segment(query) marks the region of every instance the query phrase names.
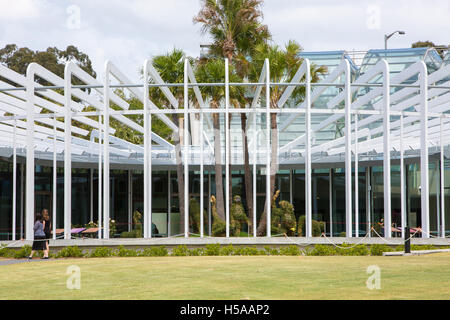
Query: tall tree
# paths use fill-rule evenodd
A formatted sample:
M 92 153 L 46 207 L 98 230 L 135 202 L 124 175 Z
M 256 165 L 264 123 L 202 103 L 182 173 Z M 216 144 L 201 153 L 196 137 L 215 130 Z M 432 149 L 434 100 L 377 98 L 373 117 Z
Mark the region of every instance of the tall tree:
M 80 51 L 73 45 L 68 46 L 65 50 L 61 50 L 55 47 L 50 47 L 45 51 L 34 51 L 26 47 L 20 48 L 14 44 L 9 44 L 0 50 L 0 63 L 17 72 L 25 75 L 28 65 L 33 62 L 37 63 L 52 72 L 61 77 L 64 77 L 64 72 L 65 64 L 69 61 L 73 61 L 82 69 L 95 78 L 96 77 L 96 73 L 93 68 L 92 63 L 88 55 Z M 80 80 L 74 77 L 72 82 L 75 84 L 81 84 Z M 49 84 L 40 78 L 38 81 L 44 85 Z
M 263 14 L 262 11 L 263 0 L 201 0 L 201 9 L 193 21 L 202 25 L 201 32 L 210 36 L 212 40 L 210 47 L 209 54 L 212 58 L 223 57 L 228 58 L 230 64 L 234 65 L 237 74 L 242 78 L 246 78 L 249 66 L 248 58 L 252 53 L 257 44 L 264 43 L 268 41 L 271 37 L 267 26 L 262 23 Z M 252 222 L 253 208 L 251 170 L 249 162 L 248 143 L 246 131 L 247 115 L 241 112 L 241 121 L 243 148 L 244 168 L 244 177 L 247 209 L 249 217 Z M 244 102 L 236 107 L 245 107 L 245 99 Z M 229 184 L 231 193 L 231 180 Z M 231 118 L 229 122 L 231 125 Z
M 219 218 L 225 220 L 224 199 L 224 193 L 222 171 L 222 155 L 221 146 L 220 113 L 213 113 L 212 116 L 213 120 L 214 140 L 215 172 L 216 194 L 216 208 Z M 212 59 L 205 62 L 198 64 L 195 71 L 197 81 L 203 83 L 210 83 L 225 82 L 225 65 L 223 59 Z M 200 90 L 202 93 L 208 100 L 212 109 L 219 109 L 225 95 L 225 87 L 221 86 L 202 86 Z M 230 89 L 230 103 L 235 106 L 243 101 L 239 100 L 243 98 L 243 88 L 241 87 L 232 86 Z M 230 82 L 239 82 L 241 80 L 234 71 L 234 67 L 230 67 Z
M 184 61 L 186 57 L 185 53 L 181 50 L 175 48 L 166 54 L 153 57 L 153 66 L 167 83 L 184 83 Z M 185 198 L 184 181 L 184 172 L 181 151 L 181 139 L 180 131 L 175 131 L 172 135 L 172 140 L 175 145 L 176 164 L 178 195 L 180 214 L 180 230 L 184 230 L 184 218 L 183 214 L 185 209 L 184 196 Z M 150 96 L 153 102 L 154 102 L 161 108 L 165 107 L 174 109 L 163 93 L 160 88 L 152 87 L 150 90 Z M 182 108 L 184 104 L 184 87 L 170 87 L 169 89 L 176 99 L 177 99 L 179 108 Z M 172 120 L 179 128 L 182 119 L 180 114 L 172 114 Z M 183 143 L 187 143 L 186 138 L 185 138 Z
M 270 82 L 278 83 L 291 81 L 304 60 L 298 55 L 302 50 L 301 46 L 295 41 L 289 41 L 284 48 L 275 45 L 261 44 L 256 47 L 252 58 L 252 62 L 249 75 L 250 81 L 257 82 L 266 58 L 269 58 L 270 74 Z M 271 145 L 270 190 L 268 197 L 272 201 L 275 190 L 275 179 L 278 168 L 278 138 L 277 113 L 270 113 Z M 287 87 L 275 85 L 270 88 L 270 108 L 277 109 L 279 108 L 278 102 Z M 297 86 L 294 90 L 291 96 L 291 103 L 297 104 L 303 101 L 305 93 L 305 87 L 301 86 Z M 311 65 L 311 81 L 314 82 L 318 81 L 320 74 L 326 73 L 326 68 Z M 266 228 L 266 217 L 268 200 L 266 204 L 258 226 L 258 235 L 263 235 Z

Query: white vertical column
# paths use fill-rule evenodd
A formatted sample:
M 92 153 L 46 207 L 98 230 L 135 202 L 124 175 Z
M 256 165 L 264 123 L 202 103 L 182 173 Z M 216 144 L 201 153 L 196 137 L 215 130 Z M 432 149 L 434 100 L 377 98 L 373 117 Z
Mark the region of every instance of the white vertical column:
M 168 170 L 168 230 L 167 234 L 169 238 L 171 235 L 171 199 L 172 195 L 171 184 L 171 172 L 172 171 Z
M 27 121 L 26 125 L 27 129 L 26 140 L 26 204 L 25 231 L 25 240 L 33 240 L 34 236 L 33 226 L 34 220 L 34 211 L 35 199 L 34 194 L 35 174 L 34 143 L 34 94 L 35 86 L 34 77 L 35 71 L 33 62 L 27 67 L 27 86 L 26 90 L 27 98 L 26 119 Z
M 355 146 L 354 150 L 355 150 L 354 154 L 355 160 L 354 159 L 355 165 L 355 218 L 355 237 L 359 237 L 359 174 L 358 172 L 359 168 L 358 164 L 359 166 L 358 159 L 359 161 L 358 152 L 358 114 L 356 113 L 354 114 L 355 122 Z
M 101 239 L 102 237 L 102 183 L 102 138 L 103 124 L 102 117 L 100 114 L 98 118 L 99 126 L 99 130 L 98 145 L 99 149 L 98 162 L 98 238 Z
M 330 228 L 330 237 L 333 237 L 333 220 L 332 216 L 333 208 L 333 204 L 332 185 L 332 168 L 330 168 L 329 171 L 329 210 Z
M 441 212 L 440 227 L 441 227 L 440 234 L 442 238 L 445 238 L 445 187 L 445 180 L 444 169 L 445 171 L 444 164 L 444 151 L 443 128 L 443 119 L 441 116 L 440 121 L 440 196 L 441 194 L 440 201 L 440 214 Z
M 369 239 L 371 236 L 371 203 L 372 197 L 371 188 L 371 171 L 370 167 L 366 167 L 366 184 L 367 188 L 366 191 L 367 199 L 366 218 L 367 226 L 366 231 L 368 234 Z
M 229 227 L 230 229 L 230 209 L 229 202 L 230 204 L 229 183 L 229 178 L 230 174 L 229 169 L 229 161 L 230 163 L 229 154 L 230 147 L 229 116 L 229 70 L 228 59 L 225 59 L 225 112 L 226 110 L 225 117 L 225 164 L 225 197 L 226 219 L 226 237 L 228 238 L 230 234 Z
M 184 221 L 185 229 L 184 231 L 185 237 L 189 237 L 189 167 L 188 163 L 189 143 L 189 119 L 188 110 L 189 106 L 188 85 L 188 65 L 189 61 L 185 58 L 184 65 L 184 136 L 183 140 L 184 146 L 184 178 L 185 186 L 184 184 L 185 192 L 184 198 L 185 206 Z
M 312 237 L 312 198 L 311 194 L 312 186 L 312 181 L 311 174 L 312 176 L 311 159 L 311 103 L 310 94 L 311 90 L 310 63 L 308 59 L 304 59 L 305 69 L 305 81 L 306 79 L 305 88 L 305 134 L 306 138 L 305 147 L 305 210 L 305 221 L 306 225 L 305 232 L 306 237 Z
M 152 192 L 151 175 L 151 160 L 152 162 L 151 153 L 151 118 L 149 102 L 149 97 L 148 74 L 149 69 L 152 62 L 150 60 L 146 60 L 144 64 L 144 104 L 143 108 L 144 120 L 144 167 L 143 175 L 144 179 L 144 212 L 143 235 L 145 239 L 151 237 L 151 225 L 149 224 L 151 208 L 151 196 Z
M 203 109 L 201 109 L 200 114 L 200 132 L 199 137 L 200 135 L 200 236 L 204 238 L 204 140 L 203 129 L 204 131 L 203 124 L 204 120 Z
M 56 235 L 57 213 L 57 164 L 56 143 L 56 124 L 57 120 L 55 115 L 53 118 L 53 173 L 53 190 L 52 219 L 52 235 L 53 239 L 56 239 Z
M 106 61 L 104 69 L 105 69 L 104 88 L 104 97 L 103 95 L 104 103 L 104 140 L 103 138 L 104 146 L 104 161 L 103 188 L 103 231 L 104 229 L 103 238 L 105 239 L 109 239 L 110 205 L 110 170 L 109 141 L 110 119 L 109 115 L 110 101 L 110 62 Z
M 71 94 L 71 89 L 72 63 L 69 62 L 65 67 L 65 73 L 64 77 L 65 83 L 65 89 L 64 93 L 65 99 L 65 117 L 64 121 L 65 125 L 65 134 L 64 143 L 65 147 L 64 152 L 64 239 L 71 239 L 71 205 L 72 177 L 71 173 L 72 169 L 71 164 L 71 106 L 72 99 Z
M 438 179 L 437 177 L 435 180 L 436 194 L 436 226 L 437 236 L 439 236 L 440 230 L 440 215 L 441 217 L 440 210 L 440 174 Z M 438 169 L 440 172 L 440 160 L 439 160 L 435 162 L 435 168 L 436 172 Z
M 133 187 L 132 180 L 132 171 L 130 170 L 128 170 L 128 229 L 127 227 L 128 232 L 131 232 L 132 230 L 132 206 L 132 199 L 133 195 L 132 188 Z
M 293 179 L 292 181 L 293 177 L 293 169 L 290 169 L 289 172 L 289 201 L 292 205 L 293 201 Z
M 403 239 L 405 235 L 406 219 L 406 201 L 405 184 L 404 161 L 404 154 L 403 131 L 403 113 L 400 117 L 400 176 L 401 210 L 401 235 Z
M 20 217 L 21 215 L 20 224 L 20 239 L 23 239 L 24 235 L 24 166 L 25 165 L 21 164 L 20 179 L 20 186 L 21 184 L 20 191 L 21 189 L 20 196 L 20 212 L 21 210 Z
M 148 166 L 147 177 L 148 181 L 147 184 L 148 188 L 147 199 L 148 206 L 147 217 L 147 222 L 148 238 L 152 238 L 152 230 L 153 210 L 152 201 L 153 189 L 152 166 L 152 140 L 151 136 L 152 130 L 152 111 L 149 105 L 148 107 L 148 117 L 147 121 L 148 131 L 149 138 L 147 142 L 148 144 Z
M 271 135 L 270 124 L 270 72 L 269 59 L 265 58 L 266 68 L 266 132 L 267 130 L 266 137 L 266 144 L 267 148 L 266 161 L 266 201 L 267 209 L 266 236 L 269 237 L 271 236 L 271 200 L 272 196 L 270 188 L 270 178 L 271 172 L 270 168 L 271 162 L 271 144 L 270 139 L 271 141 L 270 133 Z
M 352 237 L 352 188 L 351 149 L 351 78 L 349 62 L 346 60 L 344 60 L 345 66 L 345 131 L 345 180 L 346 184 L 345 188 L 346 214 L 346 237 Z
M 421 116 L 420 124 L 421 124 L 420 144 L 421 152 L 420 156 L 421 178 L 421 218 L 422 238 L 429 238 L 429 186 L 428 143 L 428 83 L 427 68 L 424 62 L 421 60 L 420 67 L 420 73 L 419 77 L 420 85 L 420 94 Z
M 256 177 L 257 169 L 257 142 L 258 144 L 257 135 L 257 117 L 256 108 L 253 109 L 254 114 L 253 129 L 254 129 L 253 134 L 254 132 L 253 143 L 253 195 L 252 193 L 253 201 L 253 237 L 257 237 L 257 195 L 256 197 L 257 191 L 257 175 Z
M 211 174 L 209 170 L 208 175 L 208 235 L 211 236 L 212 221 L 211 212 Z
M 16 147 L 17 121 L 15 118 L 14 122 L 13 147 L 13 178 L 12 207 L 12 240 L 15 241 L 16 239 L 16 206 L 17 178 L 17 158 Z
M 384 202 L 384 237 L 391 238 L 391 173 L 390 152 L 391 148 L 390 139 L 390 87 L 389 68 L 388 63 L 384 60 L 382 60 L 383 68 L 383 141 L 383 178 L 384 182 L 383 186 Z
M 94 202 L 93 199 L 93 179 L 94 175 L 93 173 L 94 169 L 92 168 L 90 168 L 90 203 L 90 221 L 94 222 L 93 213 Z

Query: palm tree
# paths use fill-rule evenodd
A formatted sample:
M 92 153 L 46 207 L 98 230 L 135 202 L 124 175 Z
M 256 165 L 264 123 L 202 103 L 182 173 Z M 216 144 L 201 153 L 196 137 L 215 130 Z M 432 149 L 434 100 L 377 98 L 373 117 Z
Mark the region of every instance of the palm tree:
M 231 65 L 235 66 L 236 73 L 243 79 L 246 77 L 249 67 L 248 57 L 252 55 L 253 51 L 257 44 L 266 43 L 271 37 L 267 25 L 262 24 L 263 13 L 261 9 L 263 0 L 201 0 L 202 7 L 197 16 L 193 19 L 194 23 L 200 23 L 202 27 L 201 31 L 203 34 L 208 33 L 212 39 L 212 43 L 210 46 L 209 55 L 214 58 L 220 57 L 224 57 L 228 59 Z M 247 209 L 249 216 L 249 220 L 253 222 L 253 204 L 251 171 L 248 153 L 248 142 L 246 132 L 247 115 L 241 112 L 241 122 L 243 146 L 244 170 L 244 177 Z M 243 107 L 247 101 L 244 98 L 244 103 L 238 105 L 235 107 Z M 230 182 L 230 195 L 231 193 L 231 180 Z M 229 123 L 231 124 L 231 114 Z
M 289 41 L 283 49 L 276 45 L 261 44 L 256 47 L 252 58 L 252 62 L 249 73 L 249 77 L 251 81 L 257 82 L 266 58 L 269 58 L 270 72 L 270 82 L 278 83 L 279 82 L 289 82 L 294 76 L 304 60 L 298 55 L 302 50 L 301 46 L 295 41 Z M 272 199 L 275 192 L 275 180 L 278 164 L 278 138 L 277 117 L 277 113 L 271 113 L 270 118 L 272 148 L 271 152 L 270 183 L 270 192 L 269 199 Z M 270 95 L 270 108 L 279 109 L 278 102 L 287 86 L 271 86 Z M 305 87 L 299 86 L 294 89 L 291 97 L 291 101 L 296 104 L 300 103 L 304 98 L 305 94 Z M 326 72 L 326 68 L 322 66 L 318 67 L 311 64 L 311 81 L 315 82 L 318 81 L 320 75 Z M 263 235 L 266 227 L 266 220 L 267 202 L 260 220 L 257 231 L 258 235 Z
M 163 55 L 155 56 L 153 59 L 153 66 L 167 83 L 184 83 L 184 61 L 186 57 L 185 53 L 181 50 L 174 48 L 173 50 Z M 184 173 L 181 153 L 180 132 L 177 131 L 172 133 L 172 140 L 175 145 L 176 165 L 178 193 L 180 216 L 180 230 L 184 230 L 184 216 L 183 214 L 185 209 L 184 196 L 185 192 L 184 187 Z M 160 107 L 169 106 L 173 108 L 170 103 L 159 88 L 155 87 L 150 87 L 150 97 L 153 102 Z M 169 89 L 177 100 L 180 109 L 184 104 L 184 90 L 182 86 L 180 87 L 170 87 Z M 172 114 L 172 120 L 179 128 L 180 124 L 180 118 L 179 114 Z
M 214 141 L 215 171 L 216 195 L 216 208 L 218 217 L 225 220 L 224 199 L 224 192 L 222 172 L 222 155 L 220 121 L 220 116 L 218 112 L 211 115 L 213 119 Z M 196 67 L 195 73 L 197 81 L 203 83 L 210 83 L 225 82 L 225 64 L 223 59 L 212 59 L 198 64 Z M 208 100 L 212 109 L 219 109 L 225 95 L 225 86 L 202 86 L 200 89 L 202 93 Z M 243 96 L 243 87 L 230 87 L 230 102 L 232 105 L 236 105 L 241 102 L 240 100 Z M 230 77 L 229 75 L 230 82 L 238 82 L 242 80 L 234 73 L 234 68 L 230 67 L 229 69 Z

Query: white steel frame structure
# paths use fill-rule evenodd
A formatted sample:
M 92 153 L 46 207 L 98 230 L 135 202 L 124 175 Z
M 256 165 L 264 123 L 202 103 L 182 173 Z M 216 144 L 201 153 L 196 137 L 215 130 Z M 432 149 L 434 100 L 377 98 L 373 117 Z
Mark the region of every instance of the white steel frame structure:
M 165 83 L 153 66 L 151 59 L 143 63 L 143 82 L 135 85 L 111 62 L 104 64 L 104 82 L 93 78 L 74 63 L 67 63 L 63 79 L 35 63 L 29 64 L 26 77 L 0 65 L 0 77 L 9 81 L 0 81 L 0 148 L 13 148 L 13 187 L 16 191 L 17 154 L 26 156 L 25 239 L 33 239 L 35 158 L 37 151 L 53 155 L 54 210 L 56 206 L 56 173 L 57 159 L 64 158 L 64 239 L 71 239 L 72 203 L 71 167 L 74 161 L 84 161 L 87 157 L 99 170 L 99 238 L 108 239 L 110 214 L 110 162 L 142 166 L 144 174 L 144 238 L 152 238 L 152 171 L 160 162 L 158 154 L 174 152 L 174 146 L 152 131 L 152 115 L 157 117 L 173 131 L 180 130 L 167 115 L 174 114 L 184 115 L 183 139 L 184 191 L 184 236 L 189 237 L 189 169 L 200 168 L 201 224 L 200 237 L 206 236 L 203 227 L 204 189 L 203 178 L 204 167 L 213 165 L 214 151 L 205 128 L 211 128 L 211 114 L 216 113 L 223 115 L 225 123 L 225 207 L 226 237 L 230 237 L 230 215 L 229 172 L 231 141 L 228 123 L 230 114 L 248 113 L 249 119 L 250 162 L 253 168 L 253 200 L 256 204 L 256 169 L 265 167 L 266 183 L 266 203 L 271 204 L 270 181 L 272 142 L 270 136 L 270 113 L 278 113 L 280 133 L 285 131 L 296 118 L 304 117 L 306 133 L 297 137 L 277 149 L 280 166 L 287 168 L 295 161 L 305 167 L 305 193 L 306 237 L 312 237 L 312 169 L 314 165 L 342 161 L 345 168 L 345 230 L 347 237 L 359 236 L 358 188 L 353 192 L 352 187 L 358 184 L 358 166 L 370 153 L 383 162 L 384 235 L 391 238 L 391 163 L 394 154 L 399 153 L 401 176 L 401 228 L 406 226 L 406 219 L 404 158 L 407 152 L 420 151 L 420 168 L 428 168 L 430 153 L 440 153 L 440 166 L 439 237 L 445 237 L 444 179 L 444 155 L 450 133 L 450 64 L 430 74 L 424 61 L 418 61 L 394 76 L 390 76 L 390 65 L 383 59 L 358 78 L 352 79 L 349 61 L 343 60 L 339 67 L 318 83 L 311 83 L 311 62 L 306 58 L 290 83 L 270 83 L 270 60 L 266 60 L 258 83 L 229 83 L 228 63 L 225 59 L 225 78 L 223 83 L 197 83 L 193 68 L 186 58 L 184 68 L 184 83 L 178 84 Z M 421 236 L 426 238 L 430 237 L 430 215 L 428 170 L 421 170 Z M 236 109 L 230 106 L 230 86 L 244 86 L 253 92 L 253 102 L 248 108 Z M 115 130 L 109 125 L 112 118 L 143 135 L 143 147 L 114 137 Z M 200 90 L 201 86 L 224 86 L 223 108 L 211 109 L 207 97 L 203 97 Z M 313 137 L 323 129 L 344 119 L 344 135 L 323 143 L 316 143 Z M 174 109 L 160 109 L 149 98 L 149 86 L 159 87 Z M 143 110 L 130 110 L 128 103 L 115 92 L 114 88 L 121 88 L 143 102 Z M 327 108 L 315 108 L 315 102 L 327 87 L 337 87 L 341 91 L 328 101 Z M 286 87 L 278 103 L 279 109 L 270 109 L 270 89 L 274 85 Z M 305 100 L 297 106 L 287 105 L 295 86 L 305 86 Z M 182 86 L 184 90 L 184 105 L 181 109 L 169 86 Z M 271 205 L 267 205 L 267 237 L 271 236 Z M 13 241 L 16 233 L 16 193 L 14 190 L 13 221 Z M 143 115 L 143 126 L 129 119 L 126 115 Z M 74 126 L 71 120 L 76 120 L 92 128 L 91 132 Z M 312 124 L 311 118 L 315 115 L 327 116 L 321 123 Z M 252 235 L 256 236 L 256 205 L 254 205 Z M 36 81 L 36 77 L 47 80 L 52 86 L 44 87 Z M 85 84 L 76 86 L 71 83 L 74 76 Z M 266 120 L 265 126 L 257 122 L 263 114 Z M 413 84 L 404 84 L 405 80 L 416 77 Z M 189 99 L 189 91 L 194 92 L 195 102 Z M 82 111 L 87 106 L 95 107 L 95 111 Z M 266 137 L 265 144 L 259 142 L 261 135 Z M 294 161 L 289 155 L 301 155 Z M 111 102 L 121 109 L 111 109 Z M 208 186 L 207 194 L 211 194 L 212 187 Z M 82 90 L 90 87 L 91 93 Z M 54 212 L 54 229 L 57 222 Z M 357 211 L 355 222 L 352 214 Z M 356 176 L 352 182 L 352 170 Z M 264 89 L 265 98 L 260 97 Z

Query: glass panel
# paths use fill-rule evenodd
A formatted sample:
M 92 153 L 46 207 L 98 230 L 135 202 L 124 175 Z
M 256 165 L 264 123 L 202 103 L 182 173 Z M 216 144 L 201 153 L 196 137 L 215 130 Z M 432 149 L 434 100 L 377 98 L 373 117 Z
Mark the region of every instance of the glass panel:
M 332 177 L 332 187 L 333 205 L 333 209 L 332 236 L 345 236 L 345 215 L 346 211 L 345 198 L 345 170 L 342 168 L 338 168 L 333 170 Z
M 408 216 L 407 214 L 408 225 L 411 227 L 417 227 L 421 226 L 421 209 L 420 186 L 420 164 L 408 164 L 407 176 L 408 194 L 407 200 L 408 206 Z
M 10 240 L 11 238 L 12 227 L 11 226 L 12 222 L 12 218 L 11 214 L 6 214 L 12 212 L 12 187 L 13 183 L 12 178 L 12 164 L 0 160 L 0 206 L 1 210 L 0 219 L 0 240 Z
M 329 186 L 329 172 L 322 173 L 318 173 L 314 169 L 312 177 L 312 219 L 319 222 L 324 222 L 324 228 L 323 232 L 327 232 L 326 228 L 329 228 L 330 219 L 330 210 L 329 206 L 330 202 L 329 195 L 330 191 Z M 320 236 L 320 234 L 314 233 L 314 225 L 313 227 L 313 236 Z

